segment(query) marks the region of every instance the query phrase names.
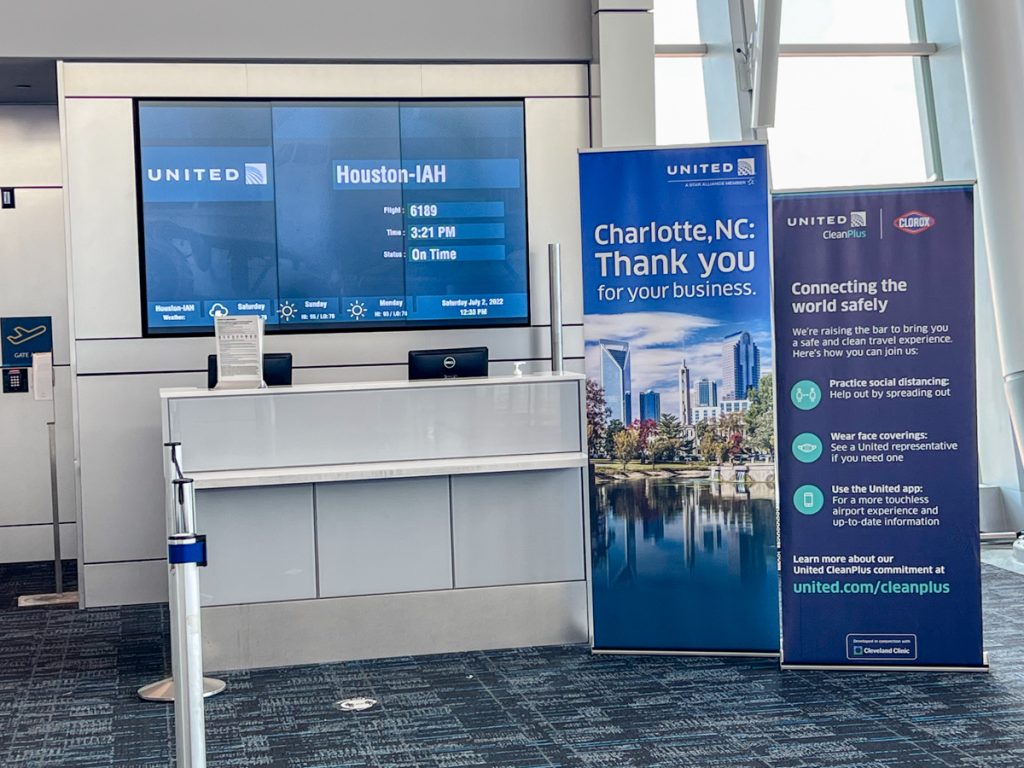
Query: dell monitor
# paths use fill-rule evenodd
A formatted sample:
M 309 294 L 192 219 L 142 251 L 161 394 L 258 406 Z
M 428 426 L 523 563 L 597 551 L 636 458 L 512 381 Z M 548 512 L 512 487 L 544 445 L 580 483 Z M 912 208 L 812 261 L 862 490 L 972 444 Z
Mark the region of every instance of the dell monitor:
M 464 348 L 425 350 L 417 350 L 408 352 L 409 380 L 447 378 L 476 377 L 486 377 L 488 373 L 488 347 L 468 347 Z
M 268 386 L 290 386 L 292 382 L 292 353 L 264 353 L 263 358 L 263 375 L 264 383 Z M 218 380 L 217 367 L 217 354 L 210 354 L 208 358 L 207 377 L 209 390 L 215 388 Z

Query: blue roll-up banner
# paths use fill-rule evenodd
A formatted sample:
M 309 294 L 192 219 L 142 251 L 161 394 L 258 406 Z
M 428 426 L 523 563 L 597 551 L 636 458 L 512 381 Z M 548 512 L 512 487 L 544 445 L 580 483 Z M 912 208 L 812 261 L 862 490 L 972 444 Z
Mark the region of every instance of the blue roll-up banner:
M 580 156 L 583 280 L 587 375 L 588 442 L 596 480 L 591 506 L 594 648 L 600 650 L 776 654 L 779 641 L 777 560 L 774 497 L 770 240 L 766 147 L 759 142 L 733 145 L 583 152 Z
M 930 185 L 918 187 L 777 194 L 774 199 L 775 312 L 778 386 L 783 650 L 783 666 L 985 668 L 982 640 L 975 370 L 972 185 Z

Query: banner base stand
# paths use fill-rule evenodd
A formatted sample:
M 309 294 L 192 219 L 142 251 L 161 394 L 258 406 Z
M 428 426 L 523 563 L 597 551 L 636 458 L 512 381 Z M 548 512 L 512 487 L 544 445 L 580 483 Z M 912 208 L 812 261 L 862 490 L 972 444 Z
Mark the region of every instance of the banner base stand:
M 765 658 L 778 659 L 781 655 L 777 652 L 731 651 L 705 650 L 698 651 L 674 650 L 641 650 L 619 649 L 604 649 L 592 648 L 590 652 L 594 655 L 638 655 L 661 656 L 681 656 L 747 658 Z
M 785 671 L 827 671 L 858 672 L 862 671 L 875 672 L 927 672 L 986 673 L 991 672 L 987 650 L 983 655 L 983 663 L 978 666 L 917 666 L 895 665 L 824 665 L 802 664 L 780 664 L 780 668 Z
M 77 606 L 79 603 L 79 594 L 76 590 L 71 592 L 53 593 L 30 595 L 23 595 L 18 597 L 18 608 L 63 605 L 73 605 Z

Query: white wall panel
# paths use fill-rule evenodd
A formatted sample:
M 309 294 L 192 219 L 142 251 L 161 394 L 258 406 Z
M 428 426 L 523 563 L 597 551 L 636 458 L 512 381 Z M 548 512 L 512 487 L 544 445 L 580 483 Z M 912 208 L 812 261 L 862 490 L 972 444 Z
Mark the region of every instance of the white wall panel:
M 64 64 L 64 96 L 69 97 L 84 96 L 91 97 L 187 97 L 243 97 L 247 94 L 246 66 L 242 64 L 178 63 L 129 63 L 84 62 Z
M 0 461 L 3 467 L 3 491 L 0 495 L 0 524 L 44 523 L 52 520 L 49 447 L 47 424 L 52 415 L 52 401 L 34 401 L 32 394 L 2 394 L 0 398 L 0 416 L 3 426 L 0 430 Z
M 248 77 L 247 92 L 249 97 L 273 98 L 285 95 L 292 97 L 331 98 L 337 97 L 354 98 L 363 97 L 416 98 L 422 96 L 422 66 L 418 64 L 330 64 L 316 65 L 248 64 L 246 68 Z
M 573 64 L 555 65 L 529 64 L 479 64 L 471 66 L 459 65 L 427 64 L 422 67 L 423 97 L 495 97 L 586 96 L 588 87 L 586 66 Z
M 77 517 L 77 507 L 75 487 L 74 438 L 71 389 L 72 381 L 71 369 L 67 366 L 55 367 L 55 418 L 57 447 L 58 503 L 61 522 L 75 522 Z
M 546 324 L 550 322 L 547 243 L 558 242 L 561 246 L 563 323 L 582 323 L 582 281 L 578 175 L 578 149 L 589 147 L 589 103 L 582 99 L 528 99 L 526 105 L 528 226 L 531 258 L 531 300 L 533 323 Z
M 53 537 L 51 525 L 31 525 L 27 526 L 0 527 L 0 563 L 36 562 L 53 559 Z M 77 558 L 77 536 L 74 523 L 61 523 L 61 555 L 64 560 Z
M 84 557 L 86 563 L 164 558 L 166 537 L 162 444 L 159 391 L 161 387 L 205 386 L 205 374 L 150 374 L 137 376 L 86 376 L 78 378 Z
M 61 186 L 62 178 L 57 107 L 49 105 L 0 106 L 0 185 L 21 187 L 30 186 Z
M 63 194 L 60 188 L 42 189 L 16 189 L 16 208 L 0 211 L 0 314 L 7 316 L 50 315 L 53 321 L 54 361 L 58 364 L 67 364 L 69 360 L 69 345 L 66 266 L 64 232 Z M 0 157 L 20 151 L 19 147 L 12 147 L 8 153 L 0 142 Z M 0 174 L 0 185 L 8 185 Z
M 168 571 L 166 559 L 150 561 L 85 565 L 83 581 L 79 588 L 84 600 L 85 607 L 96 607 L 144 603 L 167 602 L 168 596 Z
M 138 337 L 141 333 L 141 319 L 132 102 L 127 99 L 70 99 L 65 104 L 71 256 L 73 275 L 76 338 Z

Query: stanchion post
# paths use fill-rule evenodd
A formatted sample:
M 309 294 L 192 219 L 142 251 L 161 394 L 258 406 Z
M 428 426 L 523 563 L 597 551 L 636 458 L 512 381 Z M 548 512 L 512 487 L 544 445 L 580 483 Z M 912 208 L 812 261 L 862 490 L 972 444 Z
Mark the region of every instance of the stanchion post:
M 560 253 L 560 243 L 548 243 L 550 316 L 551 350 L 551 366 L 553 373 L 563 374 L 564 362 L 563 344 Z
M 171 518 L 168 522 L 168 527 L 172 534 L 195 531 L 194 496 L 190 481 L 186 495 L 184 485 L 177 484 L 175 480 L 185 480 L 181 467 L 180 443 L 170 442 L 164 444 L 167 449 L 165 475 L 170 478 L 168 507 L 171 511 Z M 146 702 L 169 703 L 177 701 L 175 677 L 168 677 L 138 688 L 137 695 Z M 172 631 L 172 650 L 174 646 L 174 629 L 180 607 L 176 605 L 175 571 L 170 567 L 168 573 L 169 581 L 170 611 Z M 207 698 L 220 693 L 226 688 L 225 682 L 215 678 L 203 677 L 203 696 Z
M 176 478 L 172 481 L 176 497 L 175 532 L 168 536 L 168 561 L 170 568 L 170 609 L 172 673 L 175 693 L 174 700 L 177 768 L 206 768 L 201 618 L 198 568 L 206 563 L 205 540 L 195 532 L 194 492 L 193 481 L 188 478 Z
M 55 421 L 48 421 L 47 425 L 49 444 L 50 470 L 51 500 L 53 527 L 54 557 L 55 585 L 55 594 L 61 599 L 64 594 L 63 588 L 62 557 L 60 534 L 60 527 L 57 472 L 57 455 Z

